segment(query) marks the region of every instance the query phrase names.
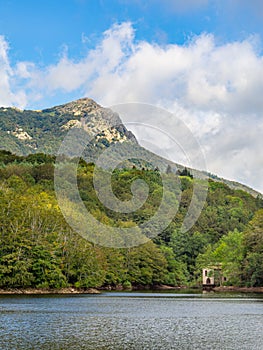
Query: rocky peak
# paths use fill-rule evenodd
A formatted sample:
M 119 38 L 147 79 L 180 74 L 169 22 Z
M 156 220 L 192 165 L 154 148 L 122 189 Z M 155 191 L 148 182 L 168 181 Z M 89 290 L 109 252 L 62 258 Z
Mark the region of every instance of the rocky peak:
M 112 111 L 111 109 L 102 107 L 93 100 L 89 98 L 83 98 L 61 105 L 53 107 L 54 108 L 44 110 L 43 113 L 51 113 L 55 115 L 72 115 L 72 119 L 69 120 L 66 124 L 61 127 L 63 130 L 67 130 L 72 127 L 82 127 L 88 132 L 94 135 L 94 136 L 102 133 L 104 137 L 106 137 L 110 142 L 112 138 L 117 141 L 129 139 L 137 143 L 135 136 L 129 131 L 126 128 L 123 124 L 118 114 Z
M 53 107 L 52 110 L 60 114 L 72 114 L 75 116 L 81 116 L 83 117 L 90 113 L 95 113 L 93 112 L 102 108 L 102 107 L 93 100 L 89 98 L 82 98 L 65 104 Z M 50 111 L 50 109 L 46 110 L 44 111 Z

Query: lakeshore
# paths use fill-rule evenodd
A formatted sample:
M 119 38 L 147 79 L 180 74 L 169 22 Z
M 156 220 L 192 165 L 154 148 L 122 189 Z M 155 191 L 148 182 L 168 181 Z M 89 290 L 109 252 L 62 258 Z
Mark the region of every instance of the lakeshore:
M 94 288 L 80 289 L 71 287 L 67 288 L 55 289 L 41 289 L 27 288 L 21 289 L 17 288 L 11 289 L 0 289 L 0 295 L 46 295 L 55 294 L 59 295 L 74 294 L 100 294 L 104 292 L 113 291 L 137 291 L 141 290 L 158 292 L 159 291 L 180 291 L 184 292 L 191 289 L 196 292 L 202 292 L 203 290 L 202 288 L 192 289 L 184 286 L 182 287 L 176 287 L 164 285 L 162 285 L 149 288 L 143 288 L 133 287 L 130 289 L 126 289 L 118 287 L 113 288 L 113 287 L 98 288 Z M 247 287 L 225 286 L 224 286 L 210 288 L 212 289 L 206 292 L 215 292 L 222 293 L 226 292 L 247 293 L 263 293 L 263 287 Z
M 0 295 L 43 295 L 48 294 L 46 295 L 53 294 L 62 294 L 60 295 L 67 294 L 99 294 L 102 292 L 97 289 L 93 288 L 83 289 L 72 288 L 52 289 L 37 289 L 30 288 L 26 289 L 0 289 Z
M 223 286 L 219 287 L 214 287 L 212 290 L 216 292 L 233 292 L 250 293 L 263 293 L 263 287 L 244 287 L 226 286 Z

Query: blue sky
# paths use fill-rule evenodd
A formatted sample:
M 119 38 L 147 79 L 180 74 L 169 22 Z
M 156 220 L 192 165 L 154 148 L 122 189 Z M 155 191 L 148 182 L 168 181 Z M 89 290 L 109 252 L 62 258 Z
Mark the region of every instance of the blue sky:
M 252 34 L 263 35 L 262 17 L 260 1 L 228 0 L 214 0 L 210 1 L 202 0 L 179 1 L 173 0 L 134 1 L 126 0 L 66 0 L 62 1 L 42 0 L 36 2 L 32 0 L 0 0 L 0 26 L 1 32 L 10 43 L 12 61 L 21 60 L 32 60 L 40 64 L 48 64 L 56 60 L 64 46 L 67 46 L 71 57 L 77 58 L 85 53 L 87 49 L 93 47 L 100 38 L 102 33 L 116 23 L 131 21 L 136 29 L 136 39 L 162 44 L 173 43 L 182 44 L 194 35 L 198 35 L 204 32 L 213 33 L 219 41 L 224 42 L 243 39 Z
M 66 0 L 62 1 L 0 0 L 0 105 L 24 108 L 40 109 L 63 103 L 85 96 L 91 97 L 104 106 L 125 102 L 139 102 L 155 104 L 179 115 L 198 139 L 204 151 L 208 170 L 221 176 L 237 180 L 263 191 L 262 133 L 263 129 L 263 56 L 262 52 L 263 28 L 263 4 L 261 0 L 144 0 Z

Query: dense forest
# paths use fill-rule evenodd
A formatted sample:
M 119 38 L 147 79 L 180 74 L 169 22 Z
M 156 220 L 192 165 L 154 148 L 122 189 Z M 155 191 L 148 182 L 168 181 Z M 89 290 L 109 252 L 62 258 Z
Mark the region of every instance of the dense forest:
M 225 184 L 209 180 L 209 189 L 205 205 L 199 219 L 191 229 L 185 233 L 181 230 L 182 223 L 191 199 L 194 180 L 190 174 L 175 175 L 168 171 L 164 175 L 168 180 L 174 176 L 180 176 L 181 196 L 178 211 L 170 225 L 157 237 L 145 244 L 130 248 L 110 248 L 98 246 L 84 239 L 67 224 L 59 208 L 54 189 L 54 175 L 55 157 L 43 154 L 33 154 L 26 156 L 17 156 L 7 151 L 0 151 L 0 288 L 60 288 L 70 286 L 78 288 L 117 286 L 128 288 L 132 286 L 143 286 L 148 287 L 164 284 L 174 286 L 201 286 L 201 269 L 207 265 L 220 264 L 226 277 L 226 284 L 238 286 L 263 286 L 263 202 L 261 198 L 255 198 L 244 191 L 231 189 Z M 93 178 L 94 164 L 88 164 L 81 159 L 78 168 L 78 189 L 84 204 L 96 218 L 110 226 L 132 226 L 142 222 L 152 216 L 158 208 L 162 194 L 162 180 L 159 171 L 150 169 L 139 169 L 134 166 L 128 169 L 118 169 L 112 172 L 112 190 L 120 200 L 131 199 L 131 183 L 137 179 L 143 179 L 149 185 L 149 196 L 145 204 L 135 212 L 126 214 L 113 212 L 100 204 L 93 186 Z M 171 192 L 169 197 L 177 203 L 176 194 Z

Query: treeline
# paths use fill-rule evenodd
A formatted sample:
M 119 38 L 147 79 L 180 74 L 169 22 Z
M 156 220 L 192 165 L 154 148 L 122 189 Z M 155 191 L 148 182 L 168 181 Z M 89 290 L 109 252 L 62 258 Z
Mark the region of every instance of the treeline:
M 203 210 L 197 222 L 186 234 L 181 231 L 181 226 L 193 194 L 193 184 L 195 180 L 188 176 L 180 176 L 179 188 L 170 192 L 168 197 L 173 205 L 179 204 L 179 208 L 174 219 L 167 229 L 148 243 L 134 248 L 122 249 L 101 247 L 87 241 L 73 231 L 65 221 L 56 200 L 53 177 L 55 157 L 43 154 L 36 154 L 25 157 L 19 157 L 5 151 L 0 151 L 0 288 L 57 288 L 72 286 L 79 288 L 123 285 L 127 287 L 134 285 L 149 286 L 164 284 L 176 286 L 185 285 L 197 285 L 201 283 L 201 269 L 209 264 L 222 264 L 227 283 L 243 286 L 263 286 L 263 204 L 261 198 L 254 198 L 245 192 L 232 190 L 222 183 L 210 181 L 207 199 Z M 98 199 L 93 186 L 93 178 L 94 164 L 87 164 L 81 159 L 78 170 L 78 186 L 81 197 L 90 212 L 102 222 L 110 226 L 129 226 L 141 224 L 154 215 L 162 199 L 162 180 L 159 172 L 154 170 L 126 169 L 115 170 L 112 175 L 112 190 L 120 200 L 128 200 L 132 198 L 131 185 L 135 179 L 143 179 L 149 186 L 149 198 L 140 209 L 131 213 L 116 213 L 103 206 Z M 168 183 L 174 181 L 174 173 L 163 174 Z

